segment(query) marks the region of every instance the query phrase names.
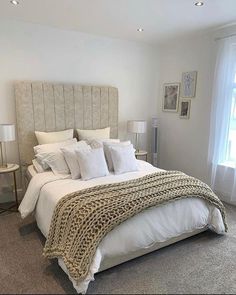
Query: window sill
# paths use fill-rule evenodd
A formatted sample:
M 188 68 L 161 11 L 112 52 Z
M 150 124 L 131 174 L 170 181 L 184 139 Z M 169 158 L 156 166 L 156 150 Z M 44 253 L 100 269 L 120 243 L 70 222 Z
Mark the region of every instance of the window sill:
M 223 166 L 224 167 L 231 168 L 235 169 L 236 167 L 236 163 L 232 161 L 226 161 L 217 165 L 219 166 Z

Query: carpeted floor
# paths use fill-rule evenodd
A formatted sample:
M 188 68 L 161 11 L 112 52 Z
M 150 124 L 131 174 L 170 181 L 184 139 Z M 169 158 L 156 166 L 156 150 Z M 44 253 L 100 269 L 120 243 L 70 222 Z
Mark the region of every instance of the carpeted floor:
M 88 294 L 133 294 L 188 293 L 209 293 L 236 293 L 236 207 L 226 205 L 228 215 L 229 231 L 227 235 L 220 236 L 210 232 L 203 233 L 175 244 L 103 272 L 95 276 L 95 281 L 90 284 Z M 5 215 L 0 215 L 0 293 L 39 293 L 70 294 L 75 292 L 68 278 L 55 261 L 50 262 L 42 257 L 42 249 L 45 241 L 32 218 L 22 222 L 17 212 Z

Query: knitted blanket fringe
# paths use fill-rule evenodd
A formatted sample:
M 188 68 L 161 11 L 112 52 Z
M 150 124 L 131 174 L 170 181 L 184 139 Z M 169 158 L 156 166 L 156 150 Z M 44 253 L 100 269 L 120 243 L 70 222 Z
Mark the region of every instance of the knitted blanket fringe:
M 159 206 L 169 202 L 191 197 L 195 197 L 203 199 L 218 208 L 221 212 L 226 232 L 227 226 L 224 206 L 208 185 L 199 180 L 177 171 L 164 171 L 155 173 L 136 179 L 123 182 L 96 186 L 69 194 L 62 198 L 58 203 L 55 209 L 51 223 L 48 237 L 44 249 L 44 256 L 48 258 L 62 258 L 68 270 L 71 277 L 78 283 L 87 277 L 94 255 L 99 244 L 106 234 L 125 220 L 152 206 Z

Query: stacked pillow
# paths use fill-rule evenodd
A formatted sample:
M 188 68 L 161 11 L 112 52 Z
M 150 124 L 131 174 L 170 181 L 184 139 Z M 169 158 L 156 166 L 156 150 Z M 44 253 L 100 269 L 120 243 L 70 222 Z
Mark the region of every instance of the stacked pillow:
M 97 129 L 89 130 L 77 129 L 77 132 L 79 140 L 84 140 L 101 139 L 109 139 L 110 137 L 110 127 L 106 127 L 108 128 Z
M 106 158 L 108 166 L 108 168 L 110 171 L 114 171 L 114 168 L 112 156 L 112 147 L 121 147 L 130 146 L 131 144 L 131 142 L 130 141 L 120 142 L 108 142 L 106 141 L 103 143 L 104 151 Z
M 82 151 L 90 151 L 91 149 L 91 148 L 86 142 L 82 140 L 74 144 L 61 148 L 61 152 L 62 151 L 68 166 L 71 173 L 72 180 L 73 179 L 77 179 L 81 177 L 80 165 L 79 164 L 76 152 L 81 150 Z
M 134 149 L 132 144 L 128 145 L 114 145 L 110 147 L 110 152 L 114 169 L 116 175 L 117 174 L 121 174 L 123 173 L 136 171 L 138 170 L 137 161 L 135 157 L 135 149 Z
M 68 140 L 73 139 L 73 133 L 74 133 L 73 129 L 67 129 L 69 130 L 65 130 L 56 132 L 45 132 L 35 131 L 35 134 L 39 145 L 45 144 L 54 143 L 60 142 Z
M 81 171 L 82 179 L 86 180 L 97 177 L 105 176 L 108 174 L 108 170 L 117 174 L 128 172 L 136 171 L 138 170 L 137 161 L 135 157 L 135 150 L 132 145 L 130 141 L 120 142 L 120 139 L 101 139 L 99 140 L 94 140 L 90 141 L 91 150 L 87 152 L 77 152 L 78 159 Z
M 106 176 L 109 174 L 104 154 L 103 148 L 94 148 L 96 149 L 84 150 L 77 150 L 76 153 L 78 157 L 79 164 L 81 172 L 81 176 L 83 180 L 88 180 L 94 178 Z
M 76 143 L 78 141 L 75 139 L 71 139 L 65 141 L 54 143 L 44 144 L 35 146 L 34 149 L 35 156 L 35 160 L 33 163 L 35 167 L 35 168 L 38 172 L 42 172 L 49 169 L 50 167 L 50 163 L 53 163 L 53 159 L 54 157 L 54 161 L 59 161 L 58 165 L 62 167 L 64 166 L 65 172 L 68 172 L 68 167 L 65 165 L 62 153 L 60 149 L 63 147 Z M 62 164 L 60 163 L 63 162 Z
M 34 166 L 38 172 L 43 172 L 51 168 L 54 174 L 67 175 L 71 174 L 71 179 L 77 179 L 88 180 L 93 178 L 107 176 L 110 171 L 119 174 L 138 170 L 137 163 L 135 156 L 135 151 L 130 141 L 120 142 L 120 139 L 110 139 L 110 128 L 103 128 L 105 129 L 93 130 L 77 130 L 79 138 L 83 139 L 78 142 L 73 136 L 73 129 L 59 132 L 35 132 L 39 143 L 39 145 L 34 147 L 35 157 L 33 161 Z

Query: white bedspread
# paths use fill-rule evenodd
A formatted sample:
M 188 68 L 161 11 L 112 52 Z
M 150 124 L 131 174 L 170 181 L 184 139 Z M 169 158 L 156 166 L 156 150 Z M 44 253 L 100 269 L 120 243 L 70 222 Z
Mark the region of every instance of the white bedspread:
M 107 234 L 98 247 L 87 279 L 78 285 L 71 279 L 74 286 L 78 293 L 85 293 L 89 283 L 93 279 L 94 273 L 98 272 L 101 262 L 104 258 L 127 254 L 140 249 L 151 247 L 154 243 L 167 241 L 169 239 L 207 226 L 221 235 L 225 230 L 222 218 L 219 210 L 203 200 L 196 198 L 187 198 L 158 207 L 150 208 L 127 220 Z M 41 173 L 34 176 L 31 181 L 24 198 L 19 208 L 22 217 L 24 218 L 35 210 L 37 223 L 44 236 L 47 237 L 49 230 L 53 212 L 58 201 L 64 196 L 69 193 L 86 188 L 101 184 L 112 183 L 138 178 L 143 176 L 160 170 L 143 161 L 138 161 L 139 171 L 117 175 L 111 174 L 108 176 L 87 181 L 67 179 L 62 179 L 50 172 Z M 66 273 L 68 273 L 62 260 L 59 259 L 59 263 Z

